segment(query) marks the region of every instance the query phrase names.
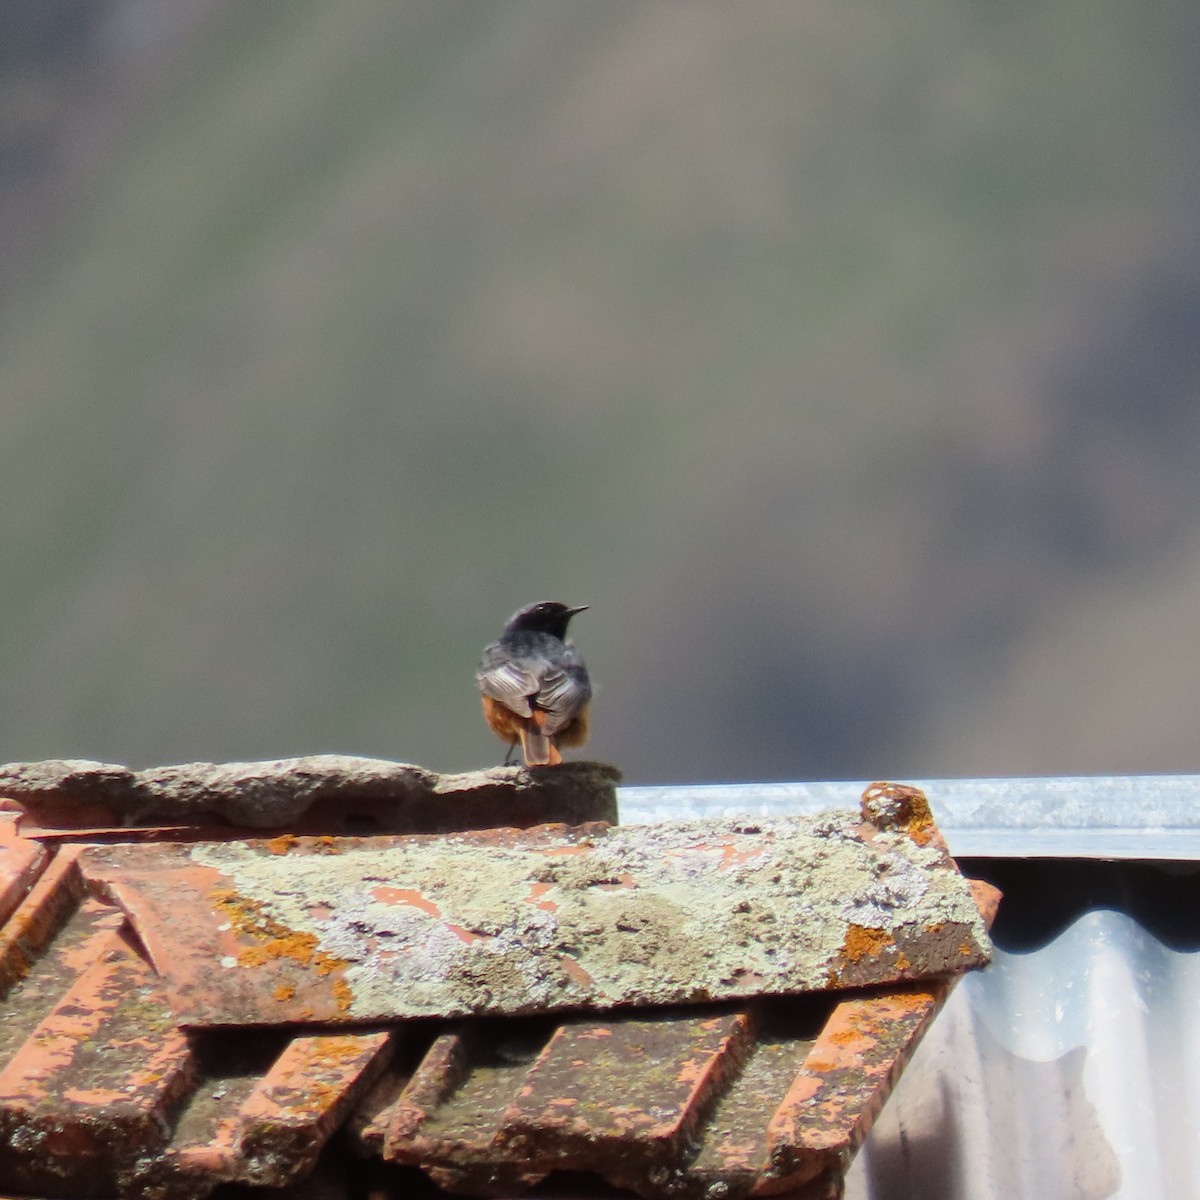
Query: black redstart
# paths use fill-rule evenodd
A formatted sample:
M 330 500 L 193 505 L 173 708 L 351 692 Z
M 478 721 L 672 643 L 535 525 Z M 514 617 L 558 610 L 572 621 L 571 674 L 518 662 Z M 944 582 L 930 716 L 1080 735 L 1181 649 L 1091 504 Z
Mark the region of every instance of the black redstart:
M 519 740 L 527 767 L 561 763 L 558 746 L 580 746 L 588 737 L 588 712 L 591 690 L 587 669 L 573 642 L 566 639 L 568 620 L 589 606 L 570 607 L 556 602 L 541 602 L 519 609 L 508 621 L 500 638 L 485 648 L 476 677 L 487 722 L 496 735 L 513 747 Z

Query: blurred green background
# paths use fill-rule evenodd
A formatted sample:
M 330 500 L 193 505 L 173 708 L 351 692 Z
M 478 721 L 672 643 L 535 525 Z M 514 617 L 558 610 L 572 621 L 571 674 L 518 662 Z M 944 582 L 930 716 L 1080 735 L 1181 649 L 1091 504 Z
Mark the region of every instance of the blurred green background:
M 471 679 L 478 653 L 517 605 L 544 597 L 593 606 L 573 627 L 597 685 L 590 756 L 616 761 L 630 782 L 1199 770 L 1200 652 L 1200 9 L 1184 0 L 881 4 L 612 0 L 253 0 L 2 0 L 0 11 L 0 319 L 0 760 L 87 756 L 137 765 L 334 751 L 387 756 L 454 771 L 498 761 Z

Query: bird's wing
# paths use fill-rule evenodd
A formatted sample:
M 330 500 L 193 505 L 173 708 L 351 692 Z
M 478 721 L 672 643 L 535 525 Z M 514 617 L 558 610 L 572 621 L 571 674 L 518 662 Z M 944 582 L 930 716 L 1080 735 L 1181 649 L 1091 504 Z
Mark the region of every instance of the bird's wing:
M 532 714 L 530 699 L 538 694 L 540 685 L 538 677 L 511 660 L 482 664 L 476 674 L 476 681 L 481 691 L 502 704 L 518 715 L 529 718 Z
M 546 711 L 545 730 L 552 734 L 572 720 L 590 699 L 591 691 L 586 673 L 578 670 L 566 670 L 552 667 L 541 675 L 535 701 L 538 707 Z

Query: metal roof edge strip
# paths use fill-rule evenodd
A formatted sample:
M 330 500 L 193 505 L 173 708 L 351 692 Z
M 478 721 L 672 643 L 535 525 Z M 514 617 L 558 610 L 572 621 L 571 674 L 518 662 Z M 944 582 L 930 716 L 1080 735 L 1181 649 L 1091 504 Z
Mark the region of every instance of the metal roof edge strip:
M 1200 860 L 1200 775 L 1150 775 L 1146 776 L 1084 776 L 922 780 L 902 780 L 924 790 L 952 855 L 987 857 L 1034 857 L 1161 860 Z M 856 809 L 867 781 L 811 782 L 618 787 L 619 816 L 625 825 L 720 817 L 760 817 L 805 814 L 827 809 Z

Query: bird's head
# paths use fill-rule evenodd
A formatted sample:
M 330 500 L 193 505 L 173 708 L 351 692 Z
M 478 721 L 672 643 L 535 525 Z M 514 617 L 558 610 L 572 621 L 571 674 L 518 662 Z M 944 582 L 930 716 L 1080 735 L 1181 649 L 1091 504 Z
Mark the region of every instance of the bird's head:
M 571 617 L 585 610 L 588 606 L 569 607 L 558 602 L 543 601 L 523 607 L 513 614 L 505 626 L 505 632 L 526 631 L 541 632 L 565 640 L 568 623 Z

